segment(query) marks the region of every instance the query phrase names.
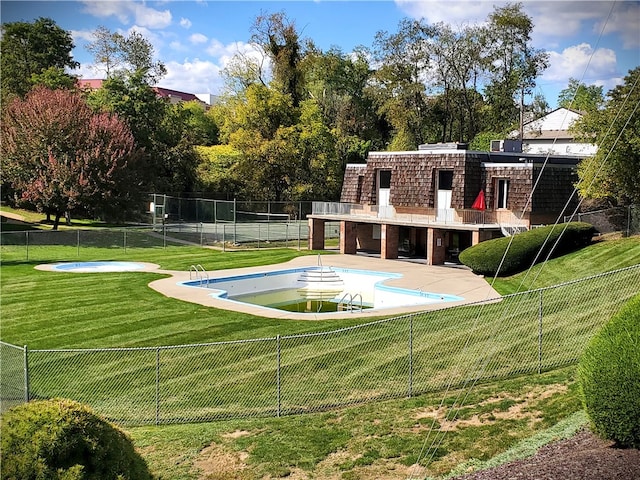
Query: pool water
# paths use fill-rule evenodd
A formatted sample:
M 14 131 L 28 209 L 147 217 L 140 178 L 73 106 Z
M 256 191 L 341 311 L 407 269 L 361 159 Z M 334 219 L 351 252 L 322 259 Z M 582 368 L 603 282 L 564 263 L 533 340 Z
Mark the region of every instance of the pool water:
M 374 306 L 362 303 L 357 299 L 349 304 L 350 297 L 342 299 L 337 297 L 335 293 L 331 292 L 325 296 L 317 294 L 312 298 L 306 298 L 302 297 L 298 289 L 284 289 L 264 292 L 239 295 L 228 297 L 230 300 L 287 311 L 301 313 L 324 313 L 342 311 L 350 309 L 369 309 Z
M 363 270 L 323 267 L 305 267 L 261 272 L 208 279 L 202 278 L 179 283 L 183 286 L 209 289 L 213 291 L 210 296 L 226 300 L 232 303 L 243 303 L 265 308 L 304 313 L 327 313 L 347 310 L 356 312 L 362 307 L 370 310 L 460 301 L 464 298 L 453 295 L 426 292 L 396 287 L 384 284 L 388 280 L 402 277 L 398 274 Z
M 95 261 L 91 262 L 82 262 L 64 263 L 53 265 L 52 269 L 55 271 L 61 271 L 77 273 L 92 273 L 115 272 L 123 272 L 140 270 L 146 267 L 142 264 L 134 262 L 118 261 Z

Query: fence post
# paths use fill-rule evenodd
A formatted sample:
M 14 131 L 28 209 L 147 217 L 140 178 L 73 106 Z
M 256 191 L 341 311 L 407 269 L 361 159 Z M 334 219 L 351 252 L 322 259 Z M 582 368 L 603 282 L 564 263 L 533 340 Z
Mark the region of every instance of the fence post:
M 540 374 L 542 370 L 542 350 L 543 328 L 543 292 L 541 289 L 539 292 L 539 300 L 538 323 L 538 368 L 538 374 Z
M 80 231 L 78 228 L 77 233 L 77 255 L 79 258 L 80 254 Z
M 226 224 L 223 223 L 222 241 L 223 247 L 223 252 L 226 252 L 226 242 L 225 238 L 226 228 Z
M 163 224 L 163 248 L 167 249 L 166 248 L 166 224 Z
M 127 231 L 125 228 L 123 231 L 123 239 L 124 251 L 126 255 L 127 245 Z
M 29 231 L 24 232 L 26 233 L 26 261 L 29 261 Z
M 200 245 L 201 247 L 204 246 L 204 227 L 203 222 L 200 222 Z
M 409 376 L 408 393 L 408 397 L 412 397 L 413 372 L 413 316 L 410 316 L 409 325 Z
M 28 349 L 27 345 L 24 345 L 24 373 L 25 395 L 25 402 L 29 402 L 30 398 L 30 389 L 29 372 L 28 353 Z
M 297 250 L 300 251 L 301 249 L 301 222 L 299 219 L 298 224 L 298 246 Z
M 631 205 L 627 206 L 627 232 L 626 236 L 627 238 L 630 237 L 631 227 Z
M 160 348 L 156 348 L 156 367 L 155 390 L 155 424 L 159 426 L 160 406 L 159 394 L 160 376 Z
M 280 374 L 281 376 L 281 356 L 280 337 L 279 333 L 276 338 L 277 358 L 277 373 L 276 377 L 277 385 L 277 417 L 280 417 L 281 413 L 281 379 Z

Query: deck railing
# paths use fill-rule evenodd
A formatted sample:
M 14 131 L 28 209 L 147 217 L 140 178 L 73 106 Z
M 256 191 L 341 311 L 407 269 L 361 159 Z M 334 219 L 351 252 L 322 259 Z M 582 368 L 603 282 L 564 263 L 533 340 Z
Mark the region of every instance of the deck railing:
M 317 216 L 348 217 L 355 221 L 359 218 L 388 220 L 419 225 L 487 225 L 500 226 L 504 225 L 529 227 L 528 216 L 508 210 L 499 210 L 495 211 L 468 209 L 439 209 L 424 207 L 403 207 L 370 205 L 336 202 L 313 202 L 312 209 L 312 214 Z

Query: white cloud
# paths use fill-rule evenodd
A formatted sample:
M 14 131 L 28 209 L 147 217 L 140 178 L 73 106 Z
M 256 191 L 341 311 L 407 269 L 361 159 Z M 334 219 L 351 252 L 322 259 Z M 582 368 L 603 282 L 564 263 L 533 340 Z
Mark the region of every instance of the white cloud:
M 542 74 L 543 81 L 564 82 L 564 88 L 568 83 L 568 78 L 574 78 L 588 85 L 594 84 L 605 86 L 605 91 L 616 84 L 617 57 L 613 50 L 605 48 L 593 49 L 587 42 L 566 48 L 561 52 L 550 51 L 550 67 Z
M 189 37 L 189 41 L 194 44 L 203 44 L 207 42 L 208 41 L 208 37 L 202 34 L 198 33 L 194 34 L 193 34 Z
M 71 30 L 70 32 L 75 44 L 80 40 L 88 42 L 93 42 L 95 39 L 94 34 L 94 30 Z
M 192 23 L 189 19 L 183 18 L 181 18 L 180 21 L 180 26 L 186 29 L 187 29 L 191 28 L 192 24 Z
M 445 22 L 454 27 L 458 25 L 480 23 L 484 22 L 489 13 L 493 11 L 493 2 L 479 1 L 438 1 L 394 0 L 399 9 L 409 16 L 416 19 L 424 18 L 429 23 Z M 506 2 L 495 2 L 498 6 Z
M 216 39 L 212 39 L 207 48 L 206 51 L 211 57 L 218 58 L 223 69 L 236 54 L 240 54 L 250 58 L 262 60 L 264 56 L 263 52 L 255 45 L 253 44 L 242 42 L 234 42 L 225 45 Z
M 172 20 L 172 16 L 170 10 L 159 10 L 149 7 L 144 3 L 129 1 L 97 1 L 85 0 L 83 3 L 85 12 L 100 18 L 107 18 L 114 15 L 122 24 L 129 24 L 132 17 L 134 23 L 143 27 L 157 29 L 164 28 L 170 25 Z
M 189 60 L 182 63 L 171 61 L 166 64 L 167 71 L 167 75 L 159 82 L 159 86 L 189 93 L 205 93 L 218 94 L 223 85 L 223 81 L 220 75 L 221 67 L 214 62 L 197 59 Z
M 640 3 L 634 2 L 619 2 L 618 8 L 612 13 L 606 24 L 602 21 L 595 25 L 594 29 L 599 32 L 603 29 L 603 34 L 607 35 L 612 34 L 619 34 L 623 42 L 623 48 L 628 49 L 638 49 L 640 46 Z

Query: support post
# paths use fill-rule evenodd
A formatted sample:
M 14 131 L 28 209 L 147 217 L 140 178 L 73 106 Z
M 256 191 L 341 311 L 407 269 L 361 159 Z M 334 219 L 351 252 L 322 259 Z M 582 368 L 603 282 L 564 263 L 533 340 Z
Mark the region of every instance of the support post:
M 409 320 L 409 376 L 408 393 L 408 397 L 412 397 L 413 377 L 413 316 L 411 316 Z
M 24 381 L 25 389 L 24 396 L 25 402 L 29 402 L 30 398 L 30 389 L 29 370 L 28 353 L 28 349 L 27 345 L 24 345 Z
M 539 295 L 539 304 L 538 321 L 539 325 L 538 338 L 538 373 L 540 374 L 542 370 L 542 350 L 543 328 L 543 292 L 544 291 L 540 290 Z
M 281 417 L 281 356 L 280 337 L 279 333 L 276 338 L 277 358 L 277 370 L 276 374 L 277 388 L 277 417 Z
M 159 392 L 160 386 L 160 348 L 156 348 L 156 368 L 155 391 L 155 424 L 159 426 L 160 420 L 160 396 Z

